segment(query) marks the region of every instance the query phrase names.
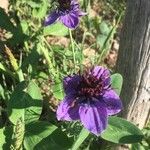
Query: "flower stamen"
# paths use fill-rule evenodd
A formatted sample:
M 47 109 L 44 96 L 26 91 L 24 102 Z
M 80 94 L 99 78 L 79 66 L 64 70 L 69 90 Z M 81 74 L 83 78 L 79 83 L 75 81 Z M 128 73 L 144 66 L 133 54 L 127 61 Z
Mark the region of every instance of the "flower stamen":
M 91 74 L 87 74 L 86 70 L 82 76 L 82 79 L 79 84 L 79 87 L 78 88 L 80 89 L 78 93 L 80 95 L 78 96 L 91 97 L 96 97 L 102 94 L 103 92 L 104 87 L 103 82 L 104 81 L 100 78 L 96 78 L 98 77 Z
M 65 10 L 63 11 L 68 10 L 69 10 L 71 6 L 71 0 L 58 0 L 59 6 L 59 10 Z

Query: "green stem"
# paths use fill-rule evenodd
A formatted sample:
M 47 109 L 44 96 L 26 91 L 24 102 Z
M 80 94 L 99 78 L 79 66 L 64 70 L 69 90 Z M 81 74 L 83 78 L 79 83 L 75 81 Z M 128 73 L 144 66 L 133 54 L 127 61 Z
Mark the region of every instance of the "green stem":
M 19 66 L 17 71 L 18 77 L 20 82 L 24 81 L 24 76 L 21 68 L 22 62 L 22 51 L 20 54 L 20 59 Z
M 47 49 L 40 45 L 41 51 L 42 51 L 47 62 L 49 67 L 50 73 L 51 73 L 53 77 L 57 77 L 56 71 L 53 66 L 53 64 L 49 56 L 49 53 Z
M 20 82 L 24 81 L 24 78 L 22 70 L 19 68 L 18 72 L 17 70 L 18 77 Z
M 84 44 L 86 36 L 86 32 L 84 32 L 81 45 L 81 55 L 80 68 L 81 74 L 83 71 L 83 65 L 84 55 L 83 54 Z
M 53 52 L 53 49 L 52 48 L 45 38 L 46 37 L 42 37 L 43 40 L 50 50 Z
M 71 42 L 71 45 L 73 56 L 74 70 L 75 72 L 76 70 L 76 64 L 75 51 L 74 43 L 72 35 L 71 29 L 69 29 L 69 33 Z

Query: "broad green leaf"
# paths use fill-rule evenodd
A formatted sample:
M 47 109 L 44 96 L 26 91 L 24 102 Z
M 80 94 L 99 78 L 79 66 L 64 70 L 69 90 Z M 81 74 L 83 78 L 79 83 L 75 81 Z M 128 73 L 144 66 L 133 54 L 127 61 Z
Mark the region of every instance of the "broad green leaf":
M 56 23 L 55 23 L 44 28 L 44 34 L 45 36 L 48 35 L 63 36 L 69 35 L 68 34 L 68 28 L 63 25 L 62 23 L 58 22 Z
M 49 78 L 49 76 L 44 72 L 39 72 L 38 76 L 39 80 L 41 79 L 48 80 Z
M 12 22 L 11 22 L 9 17 L 8 16 L 5 12 L 4 9 L 3 10 L 0 6 L 0 21 L 1 19 L 0 24 L 0 28 L 4 29 L 11 32 L 11 34 L 9 34 L 13 37 L 12 38 L 8 39 L 7 42 L 8 43 L 14 44 L 23 42 L 27 37 L 27 36 L 22 33 L 22 31 L 21 26 L 17 24 L 17 26 L 14 26 Z M 13 33 L 13 36 L 12 35 Z
M 0 149 L 4 149 L 2 148 L 4 143 L 5 143 L 5 138 L 6 138 L 4 134 L 3 135 L 4 129 L 2 129 L 4 128 L 0 129 Z
M 90 133 L 84 128 L 83 128 L 80 133 L 77 140 L 75 141 L 71 149 L 72 150 L 78 150 L 81 145 L 84 141 L 89 135 Z
M 18 119 L 22 118 L 25 122 L 26 123 L 33 121 L 35 121 L 39 119 L 42 109 L 42 97 L 40 91 L 40 90 L 34 81 L 30 81 L 29 85 L 28 83 L 27 85 L 26 82 L 21 82 L 16 88 L 11 96 L 10 101 L 9 99 L 8 109 L 8 113 L 10 121 L 14 124 L 16 124 Z
M 52 88 L 53 96 L 57 99 L 62 100 L 64 98 L 64 94 L 63 85 L 61 80 L 55 80 L 55 82 L 53 86 L 52 84 Z
M 11 44 L 13 46 L 14 46 L 20 43 L 21 44 L 29 38 L 28 36 L 23 33 L 21 25 L 20 24 L 12 31 L 10 32 L 13 34 L 12 38 L 8 39 L 7 42 Z
M 32 75 L 32 77 L 36 75 L 37 75 L 37 71 L 38 63 L 40 57 L 36 49 L 34 47 L 25 59 L 24 57 L 24 61 L 22 63 L 21 68 L 23 72 L 25 72 L 27 67 L 30 67 L 30 70 L 27 71 L 30 71 L 30 75 Z
M 15 45 L 19 43 L 21 43 L 28 38 L 27 37 L 26 35 L 22 33 L 22 29 L 20 25 L 18 23 L 17 26 L 14 26 L 12 22 L 10 20 L 11 18 L 5 13 L 4 8 L 3 10 L 0 6 L 0 21 L 1 19 L 0 24 L 0 28 L 4 29 L 11 32 L 10 34 L 9 32 L 9 40 L 8 38 L 7 43 L 12 44 L 10 45 Z
M 23 33 L 27 34 L 28 32 L 28 30 L 29 26 L 27 21 L 26 20 L 22 20 L 20 23 Z
M 68 150 L 71 144 L 67 136 L 55 126 L 47 122 L 43 122 L 40 121 L 32 123 L 26 125 L 26 129 L 24 141 L 24 147 L 28 150 L 34 149 L 35 150 L 54 150 L 54 149 L 59 150 Z
M 143 136 L 142 131 L 141 133 L 140 129 L 133 124 L 129 122 L 124 119 L 117 117 L 109 117 L 108 126 L 107 128 L 101 135 L 102 138 L 108 141 L 115 143 L 127 144 L 139 142 L 142 140 Z
M 43 7 L 45 6 L 45 7 L 49 6 L 47 5 L 42 6 L 44 4 L 41 4 L 41 6 L 39 9 L 35 8 L 37 9 L 33 9 L 32 13 L 33 17 L 40 19 L 43 19 L 45 17 L 47 10 L 48 9 Z
M 122 74 L 116 73 L 112 75 L 111 76 L 111 85 L 114 90 L 115 90 L 118 95 L 120 95 L 122 87 L 123 81 L 123 77 L 120 75 Z
M 107 39 L 107 35 L 99 34 L 101 35 L 98 35 L 96 39 L 97 43 L 98 44 L 99 44 L 101 48 L 104 46 L 105 42 Z
M 102 34 L 108 35 L 111 29 L 109 28 L 107 23 L 103 21 L 102 23 L 101 21 L 99 28 Z
M 11 127 L 6 127 L 1 129 L 0 130 L 0 150 L 8 150 L 10 148 L 12 135 L 13 133 L 13 128 Z
M 40 7 L 40 3 L 39 3 L 32 1 L 27 1 L 29 2 L 25 1 L 27 4 L 33 8 L 39 8 Z
M 37 14 L 38 18 L 44 18 L 46 15 L 47 10 L 48 6 L 48 2 L 50 1 L 45 0 L 47 1 L 43 1 L 42 4 L 41 4 Z
M 12 32 L 12 30 L 13 32 L 15 28 L 13 24 L 10 20 L 8 16 L 5 12 L 4 9 L 3 10 L 0 6 L 0 28 L 5 29 Z

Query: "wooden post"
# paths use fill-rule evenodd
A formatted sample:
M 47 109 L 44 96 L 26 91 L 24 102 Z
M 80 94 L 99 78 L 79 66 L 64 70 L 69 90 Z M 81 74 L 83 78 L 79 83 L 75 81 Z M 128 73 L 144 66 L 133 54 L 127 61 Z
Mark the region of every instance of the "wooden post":
M 123 75 L 124 81 L 123 86 L 121 94 L 121 97 L 123 101 L 124 109 L 122 112 L 122 116 L 126 118 L 130 121 L 134 123 L 140 127 L 138 128 L 143 128 L 150 120 L 150 0 L 128 0 L 127 3 L 127 7 L 125 19 L 120 39 L 120 46 L 117 63 L 116 72 L 118 72 Z

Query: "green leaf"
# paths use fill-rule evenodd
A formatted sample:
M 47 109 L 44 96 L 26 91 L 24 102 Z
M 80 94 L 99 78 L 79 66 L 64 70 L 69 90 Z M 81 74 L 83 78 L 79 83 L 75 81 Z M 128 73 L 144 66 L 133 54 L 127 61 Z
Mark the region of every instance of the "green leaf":
M 101 22 L 99 28 L 102 34 L 108 35 L 111 29 L 108 27 L 107 23 L 103 21 L 102 24 Z
M 0 149 L 2 150 L 6 150 L 10 149 L 12 134 L 13 134 L 13 130 L 12 125 L 11 127 L 7 127 L 0 129 Z
M 3 99 L 5 99 L 5 95 L 4 92 L 5 94 L 4 89 L 0 83 L 0 97 L 2 97 L 2 99 L 0 99 L 0 101 Z
M 9 37 L 9 40 L 8 38 L 7 43 L 12 44 L 10 45 L 14 45 L 20 43 L 21 43 L 28 38 L 27 37 L 26 35 L 22 33 L 22 29 L 20 25 L 21 24 L 17 24 L 15 27 L 13 24 L 10 20 L 12 18 L 8 18 L 10 17 L 5 13 L 4 9 L 0 8 L 0 21 L 1 19 L 0 24 L 0 28 L 4 29 L 11 32 L 9 36 L 12 36 L 11 38 Z
M 42 4 L 41 4 L 37 14 L 37 17 L 41 19 L 41 18 L 45 17 L 48 7 L 48 5 L 49 1 L 45 0 L 47 1 L 43 1 Z
M 147 149 L 143 147 L 140 143 L 136 143 L 132 144 L 132 145 L 130 150 L 148 150 L 150 148 L 147 148 Z
M 4 128 L 0 129 L 0 149 L 2 149 L 3 145 L 5 142 L 5 135 L 3 133 L 4 129 L 2 129 Z
M 13 32 L 15 28 L 13 24 L 10 20 L 8 16 L 5 12 L 4 9 L 3 10 L 0 6 L 0 21 L 1 19 L 0 24 L 0 28 L 5 29 L 12 32 L 12 30 Z
M 104 46 L 105 42 L 107 39 L 107 35 L 99 34 L 101 35 L 98 35 L 96 39 L 97 43 L 98 44 L 99 44 L 101 48 Z
M 124 119 L 117 117 L 109 117 L 108 126 L 106 130 L 102 133 L 101 137 L 106 140 L 114 143 L 127 144 L 139 142 L 142 140 L 143 136 L 142 132 L 133 124 L 129 122 Z
M 16 124 L 18 119 L 22 118 L 25 123 L 32 122 L 30 121 L 35 121 L 39 119 L 42 109 L 42 97 L 40 91 L 40 90 L 34 81 L 30 81 L 29 85 L 28 83 L 27 85 L 26 82 L 21 82 L 16 88 L 11 96 L 10 101 L 9 99 L 8 109 L 8 113 L 10 121 L 14 124 Z
M 44 32 L 43 30 L 45 36 L 48 35 L 63 36 L 69 35 L 68 34 L 68 28 L 63 25 L 62 23 L 58 22 L 56 23 L 55 23 L 44 28 Z
M 33 9 L 32 14 L 32 16 L 39 19 L 43 19 L 46 15 L 47 10 L 48 6 L 46 2 L 44 0 L 43 3 L 41 3 L 39 8 L 37 9 L 38 8 Z
M 57 99 L 62 100 L 63 99 L 65 94 L 64 95 L 63 85 L 61 80 L 57 79 L 56 81 L 55 79 L 55 82 L 53 86 L 52 87 L 53 96 Z
M 73 145 L 71 150 L 78 150 L 80 146 L 89 135 L 90 133 L 84 128 L 83 128 L 80 133 L 78 137 L 78 138 Z
M 29 2 L 25 1 L 25 3 L 26 3 L 33 8 L 39 8 L 41 3 L 35 2 L 31 0 L 32 1 L 27 1 Z
M 23 33 L 27 34 L 28 32 L 28 30 L 29 26 L 27 21 L 26 20 L 22 20 L 20 23 Z
M 121 74 L 117 73 L 116 73 L 112 75 L 111 76 L 111 85 L 114 90 L 115 90 L 118 95 L 120 95 L 122 87 L 123 82 L 123 78 Z
M 28 150 L 34 149 L 35 150 L 46 150 L 50 149 L 51 150 L 55 149 L 60 150 L 68 150 L 71 144 L 67 136 L 60 130 L 55 126 L 47 122 L 43 122 L 39 121 L 37 122 L 31 123 L 26 125 L 26 129 L 24 143 L 24 147 Z

